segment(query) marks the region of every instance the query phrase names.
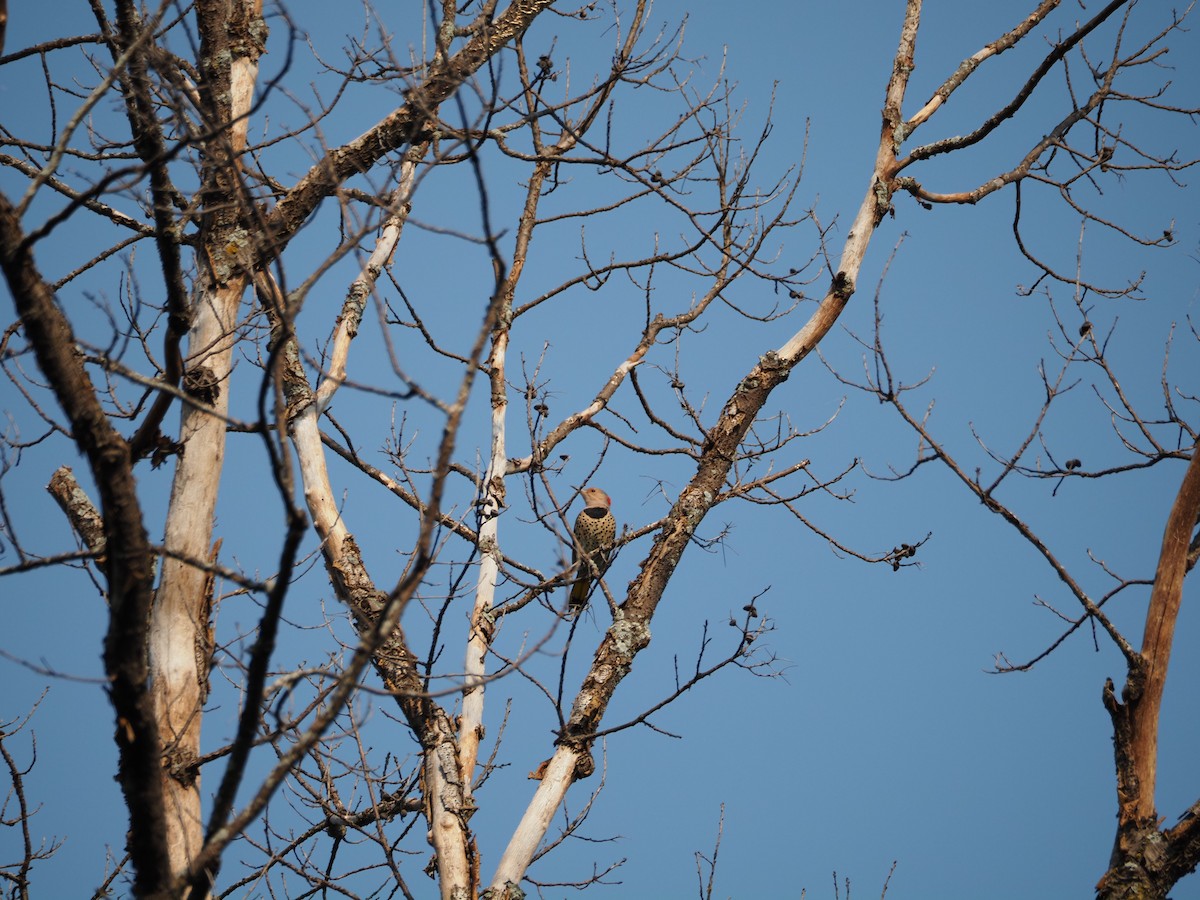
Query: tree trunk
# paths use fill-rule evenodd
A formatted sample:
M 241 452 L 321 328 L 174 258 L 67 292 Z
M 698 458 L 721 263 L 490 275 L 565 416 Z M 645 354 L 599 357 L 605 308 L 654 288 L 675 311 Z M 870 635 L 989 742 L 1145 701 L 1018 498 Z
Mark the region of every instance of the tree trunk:
M 164 534 L 164 545 L 188 561 L 209 558 L 215 511 L 223 465 L 235 322 L 248 279 L 244 264 L 257 248 L 243 223 L 249 221 L 240 176 L 240 156 L 246 145 L 246 130 L 257 74 L 257 62 L 266 34 L 261 0 L 203 1 L 196 6 L 203 80 L 199 87 L 206 126 L 211 135 L 204 145 L 205 171 L 198 282 L 194 292 L 183 388 L 199 404 L 182 407 L 178 455 Z M 211 589 L 207 572 L 177 558 L 166 558 L 163 565 L 150 623 L 150 664 L 155 710 L 163 740 L 162 776 L 167 814 L 167 840 L 172 875 L 183 876 L 202 845 L 204 832 L 196 761 L 199 756 L 201 715 L 211 651 L 209 644 Z
M 199 754 L 201 715 L 211 651 L 209 638 L 211 591 L 207 572 L 177 558 L 165 558 L 150 622 L 150 662 L 155 710 L 162 736 L 164 756 L 162 774 L 167 812 L 167 840 L 173 875 L 186 873 L 204 838 L 197 765 Z M 183 408 L 179 440 L 181 444 L 165 527 L 164 546 L 188 559 L 206 559 L 209 555 L 215 510 L 225 451 L 225 414 L 228 408 L 228 381 L 232 350 L 231 334 L 243 289 L 241 278 L 232 284 L 198 292 L 196 321 L 189 337 L 189 347 L 199 351 L 188 359 L 185 385 L 213 411 L 188 405 Z
M 1166 524 L 1144 632 L 1141 653 L 1129 664 L 1129 673 L 1119 702 L 1111 679 L 1106 684 L 1102 698 L 1113 722 L 1118 802 L 1118 828 L 1108 870 L 1097 885 L 1098 900 L 1162 900 L 1178 880 L 1195 869 L 1200 857 L 1200 800 L 1171 829 L 1161 830 L 1155 803 L 1157 764 L 1157 742 L 1162 698 L 1178 615 L 1180 611 L 1190 538 L 1200 516 L 1200 440 L 1193 446 L 1192 456 Z

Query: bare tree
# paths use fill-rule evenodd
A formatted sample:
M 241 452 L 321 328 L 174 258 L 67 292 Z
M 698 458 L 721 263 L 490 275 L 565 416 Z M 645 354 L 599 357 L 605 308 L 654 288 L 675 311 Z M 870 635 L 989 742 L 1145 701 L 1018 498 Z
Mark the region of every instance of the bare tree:
M 1064 622 L 1061 633 L 1042 652 L 1021 663 L 998 657 L 997 672 L 1027 671 L 1084 627 L 1098 630 L 1119 650 L 1128 670 L 1119 698 L 1111 678 L 1103 687 L 1103 702 L 1112 719 L 1116 769 L 1118 827 L 1109 867 L 1095 888 L 1101 898 L 1163 897 L 1200 862 L 1199 799 L 1188 807 L 1173 826 L 1166 829 L 1154 802 L 1162 698 L 1186 576 L 1200 553 L 1200 472 L 1196 426 L 1182 411 L 1195 398 L 1185 372 L 1193 364 L 1194 346 L 1181 348 L 1186 362 L 1172 361 L 1170 336 L 1162 365 L 1160 407 L 1152 412 L 1126 387 L 1108 348 L 1117 330 L 1116 318 L 1103 331 L 1097 323 L 1099 298 L 1141 300 L 1140 280 L 1110 285 L 1087 277 L 1086 234 L 1101 229 L 1137 245 L 1166 246 L 1174 240 L 1171 230 L 1140 236 L 1103 213 L 1103 179 L 1107 175 L 1151 170 L 1173 177 L 1197 162 L 1140 140 L 1112 123 L 1111 108 L 1118 103 L 1195 116 L 1197 110 L 1169 105 L 1159 91 L 1135 95 L 1115 87 L 1125 72 L 1155 62 L 1166 52 L 1160 40 L 1180 23 L 1174 19 L 1148 41 L 1130 40 L 1125 33 L 1132 11 L 1110 3 L 1068 39 L 1060 40 L 1015 100 L 971 134 L 916 147 L 897 163 L 902 168 L 979 140 L 1020 106 L 1042 76 L 1114 12 L 1124 16 L 1117 40 L 1104 59 L 1084 54 L 1088 88 L 1073 83 L 1073 108 L 1015 167 L 970 190 L 940 193 L 926 189 L 912 177 L 902 175 L 896 184 L 926 204 L 971 203 L 1008 183 L 1016 186 L 1014 229 L 1019 248 L 1038 274 L 1029 292 L 1046 296 L 1055 326 L 1050 342 L 1050 360 L 1039 367 L 1045 397 L 1012 452 L 998 451 L 996 438 L 977 434 L 979 465 L 972 466 L 933 426 L 933 404 L 915 410 L 908 396 L 927 387 L 928 378 L 905 379 L 887 358 L 880 299 L 877 295 L 874 334 L 861 342 L 868 353 L 865 379 L 841 379 L 892 407 L 919 440 L 915 463 L 886 477 L 907 478 L 926 463 L 940 462 L 985 509 L 999 516 L 1042 557 L 1080 609 L 1076 615 L 1055 612 Z M 1174 461 L 1187 464 L 1168 518 L 1152 578 L 1122 576 L 1094 558 L 1108 587 L 1101 593 L 1087 586 L 1094 579 L 1072 570 L 1013 500 L 1003 499 L 1011 479 L 1028 478 L 1059 487 L 1067 479 L 1110 479 Z M 1079 250 L 1074 270 L 1064 273 L 1048 263 L 1023 240 L 1022 182 L 1052 189 L 1080 217 Z M 1085 464 L 1047 435 L 1046 424 L 1070 391 L 1086 381 L 1093 389 L 1099 422 L 1110 425 L 1126 458 L 1098 466 Z M 1151 590 L 1139 649 L 1104 609 L 1111 600 L 1147 587 Z M 970 67 L 966 63 L 910 122 L 918 124 L 956 88 Z M 1005 49 L 1020 29 L 983 52 Z M 1070 301 L 1063 304 L 1056 289 L 1068 288 Z
M 1066 594 L 1080 604 L 1078 614 L 1065 613 L 1039 596 L 1038 604 L 1052 613 L 1062 628 L 1041 651 L 1020 662 L 998 653 L 996 673 L 1028 672 L 1072 637 L 1088 629 L 1110 641 L 1124 659 L 1128 671 L 1119 698 L 1111 678 L 1103 685 L 1102 700 L 1112 719 L 1116 769 L 1118 827 L 1109 868 L 1097 885 L 1098 898 L 1163 897 L 1196 867 L 1196 803 L 1191 804 L 1171 827 L 1165 827 L 1154 802 L 1158 760 L 1157 741 L 1167 669 L 1182 599 L 1184 578 L 1200 556 L 1200 500 L 1195 428 L 1177 412 L 1177 398 L 1185 396 L 1186 385 L 1162 378 L 1162 414 L 1145 415 L 1122 387 L 1106 350 L 1114 332 L 1096 336 L 1086 310 L 1094 288 L 1075 281 L 1073 317 L 1083 320 L 1077 325 L 1054 311 L 1060 329 L 1051 342 L 1058 371 L 1042 368 L 1045 394 L 1015 452 L 996 451 L 995 441 L 976 434 L 979 466 L 965 460 L 965 452 L 951 450 L 934 425 L 933 404 L 914 410 L 911 395 L 929 385 L 926 378 L 907 383 L 888 358 L 879 312 L 873 338 L 863 344 L 869 349 L 870 375 L 861 381 L 843 377 L 843 381 L 891 406 L 919 439 L 913 465 L 877 476 L 885 480 L 908 479 L 927 463 L 940 462 L 986 510 L 1000 517 L 1044 560 Z M 1162 546 L 1151 577 L 1123 575 L 1103 561 L 1103 550 L 1088 549 L 1094 573 L 1077 572 L 1016 501 L 1004 498 L 1009 481 L 1024 477 L 1059 487 L 1073 478 L 1112 479 L 1173 461 L 1188 464 L 1163 530 Z M 1086 380 L 1095 391 L 1100 422 L 1109 423 L 1130 459 L 1093 468 L 1056 450 L 1044 429 L 1065 396 Z M 1140 648 L 1126 635 L 1106 607 L 1148 588 L 1149 596 Z M 1176 368 L 1164 359 L 1163 373 Z
M 37 59 L 53 106 L 48 126 L 5 127 L 0 259 L 18 313 L 0 348 L 23 430 L 6 438 L 11 454 L 82 452 L 89 472 L 81 485 L 64 465 L 49 487 L 81 542 L 78 551 L 26 547 L 3 504 L 10 575 L 72 565 L 100 586 L 109 614 L 103 655 L 128 816 L 128 854 L 102 886 L 127 876 L 137 897 L 238 895 L 253 883 L 286 894 L 416 894 L 402 844 L 427 842 L 442 898 L 522 896 L 533 863 L 580 827 L 589 806 L 551 834 L 572 786 L 596 773 L 598 740 L 640 724 L 720 670 L 779 671 L 761 639 L 773 628 L 750 593 L 721 641 L 701 622 L 698 649 L 659 702 L 624 721 L 611 722 L 611 701 L 651 640 L 651 622 L 688 548 L 721 543 L 698 530 L 714 508 L 735 502 L 775 506 L 843 553 L 897 569 L 914 564 L 925 537 L 913 534 L 891 551 L 869 552 L 811 522 L 800 501 L 811 493 L 834 493 L 857 464 L 801 457 L 807 432 L 770 408 L 772 393 L 828 335 L 853 296 L 874 232 L 907 193 L 923 205 L 976 202 L 1007 186 L 1048 185 L 1096 226 L 1132 233 L 1090 209 L 1089 185 L 1136 170 L 1170 176 L 1190 163 L 1143 146 L 1103 115 L 1119 101 L 1171 116 L 1195 113 L 1124 89 L 1129 72 L 1155 59 L 1181 28 L 1177 18 L 1133 50 L 1121 43 L 1135 4 L 1121 0 L 1061 29 L 1016 95 L 968 135 L 914 146 L 913 137 L 988 60 L 1043 30 L 1058 3 L 1047 0 L 962 64 L 917 112 L 905 115 L 922 5 L 909 0 L 895 54 L 866 193 L 838 249 L 829 228 L 795 202 L 803 161 L 775 178 L 758 173 L 771 122 L 747 134 L 725 73 L 701 83 L 677 31 L 654 32 L 646 2 L 555 8 L 549 0 L 432 5 L 403 16 L 367 7 L 363 30 L 337 62 L 302 39 L 302 21 L 257 0 L 135 3 L 90 4 L 97 29 L 9 53 L 5 67 Z M 1154 460 L 1191 459 L 1150 604 L 1162 627 L 1135 653 L 1082 589 L 1077 627 L 1097 621 L 1131 661 L 1124 703 L 1107 694 L 1117 732 L 1122 824 L 1107 891 L 1123 878 L 1158 897 L 1196 864 L 1199 845 L 1189 824 L 1160 833 L 1152 802 L 1154 726 L 1198 498 L 1193 431 L 1173 412 L 1165 424 L 1192 436 L 1172 450 L 1143 427 Z M 619 534 L 612 556 L 641 558 L 626 589 L 600 576 L 585 614 L 610 624 L 591 648 L 565 597 L 590 560 L 572 566 L 571 503 L 612 456 L 632 456 L 661 483 L 657 513 Z M 497 861 L 482 860 L 472 822 L 483 786 L 505 755 L 501 734 L 514 682 L 540 698 L 555 739 L 530 766 L 538 784 Z M 916 175 L 983 141 L 1026 105 L 1048 74 L 1081 70 L 1064 108 L 1003 172 L 968 190 L 938 194 Z M 733 323 L 752 329 L 763 351 L 714 408 L 693 387 L 684 349 L 694 332 Z M 920 463 L 938 458 L 1032 542 L 1034 532 L 946 453 L 887 376 L 856 385 L 894 406 L 922 438 Z M 215 519 L 222 487 L 252 510 L 254 540 L 237 548 Z M 1036 428 L 997 478 L 1089 475 L 1077 466 L 1027 469 Z M 315 612 L 296 589 L 319 559 L 336 603 Z M 1106 367 L 1099 339 L 1083 331 L 1063 362 Z M 1093 285 L 1053 271 L 1021 239 L 1017 241 L 1047 278 L 1073 285 L 1080 311 Z M 22 890 L 46 854 L 28 843 L 13 882 Z M 170 464 L 174 479 L 166 499 L 145 484 L 145 471 Z M 365 736 L 374 707 L 398 712 L 401 725 Z M 221 699 L 220 738 L 201 739 L 210 697 Z M 557 410 L 568 377 L 592 398 Z M 240 629 L 217 614 L 235 601 L 255 624 Z M 880 336 L 867 343 L 879 372 L 889 372 Z M 1112 57 L 1100 65 L 1086 43 L 1099 33 Z M 382 825 L 417 814 L 403 827 L 397 840 Z M 383 516 L 359 496 L 388 498 Z M 23 770 L 4 751 L 18 793 Z M 1172 862 L 1150 858 L 1165 839 Z

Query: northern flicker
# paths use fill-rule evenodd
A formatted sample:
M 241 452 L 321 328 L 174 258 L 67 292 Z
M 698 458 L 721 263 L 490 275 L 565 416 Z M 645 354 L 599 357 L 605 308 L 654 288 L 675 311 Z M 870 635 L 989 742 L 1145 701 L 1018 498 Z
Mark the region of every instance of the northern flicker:
M 581 493 L 586 505 L 576 519 L 573 530 L 575 541 L 573 559 L 578 565 L 575 582 L 570 590 L 568 610 L 573 614 L 582 609 L 586 604 L 594 578 L 593 568 L 603 574 L 616 537 L 616 522 L 611 510 L 611 498 L 599 488 L 587 487 Z M 580 551 L 587 557 L 580 560 Z

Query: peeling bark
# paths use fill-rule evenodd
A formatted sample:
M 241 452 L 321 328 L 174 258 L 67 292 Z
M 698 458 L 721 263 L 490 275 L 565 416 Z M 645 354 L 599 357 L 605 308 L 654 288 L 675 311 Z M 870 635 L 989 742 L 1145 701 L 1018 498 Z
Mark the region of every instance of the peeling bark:
M 212 542 L 213 523 L 224 461 L 229 388 L 237 316 L 248 278 L 239 260 L 248 256 L 252 240 L 243 223 L 247 220 L 238 160 L 245 147 L 247 122 L 265 30 L 261 0 L 238 0 L 232 5 L 206 0 L 195 7 L 199 29 L 203 111 L 212 136 L 204 146 L 204 183 L 202 194 L 200 273 L 193 292 L 183 381 L 189 392 L 202 391 L 209 411 L 185 404 L 181 412 L 178 454 L 164 534 L 164 545 L 185 559 L 207 559 Z M 167 836 L 172 875 L 183 876 L 201 849 L 204 831 L 198 769 L 202 698 L 207 686 L 208 662 L 196 649 L 206 644 L 209 627 L 208 574 L 173 557 L 164 558 L 150 624 L 150 658 L 155 706 L 164 742 L 161 775 L 168 806 Z
M 1195 870 L 1200 860 L 1200 800 L 1189 809 L 1174 828 L 1162 830 L 1155 802 L 1157 767 L 1157 742 L 1162 699 L 1187 568 L 1189 543 L 1200 514 L 1200 443 L 1196 445 L 1166 523 L 1139 656 L 1132 663 L 1119 701 L 1112 681 L 1107 681 L 1102 698 L 1113 722 L 1118 808 L 1118 827 L 1108 870 L 1096 886 L 1099 900 L 1162 900 L 1181 877 Z
M 104 535 L 104 526 L 103 517 L 78 483 L 70 467 L 63 465 L 55 472 L 47 486 L 47 490 L 52 496 L 66 515 L 73 529 L 83 541 L 88 550 L 96 556 L 98 564 L 103 567 L 106 543 Z

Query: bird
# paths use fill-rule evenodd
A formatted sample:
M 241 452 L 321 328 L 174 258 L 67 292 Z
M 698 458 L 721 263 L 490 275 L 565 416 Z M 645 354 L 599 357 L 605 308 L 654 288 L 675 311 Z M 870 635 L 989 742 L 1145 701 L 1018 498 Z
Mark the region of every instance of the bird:
M 608 494 L 596 487 L 587 487 L 580 491 L 586 505 L 576 518 L 573 529 L 574 538 L 573 561 L 578 564 L 575 581 L 569 593 L 568 610 L 572 615 L 585 607 L 594 578 L 598 574 L 602 575 L 609 561 L 609 556 L 614 544 L 616 533 L 616 522 L 611 510 L 612 501 Z M 586 559 L 580 560 L 581 552 L 585 555 Z

